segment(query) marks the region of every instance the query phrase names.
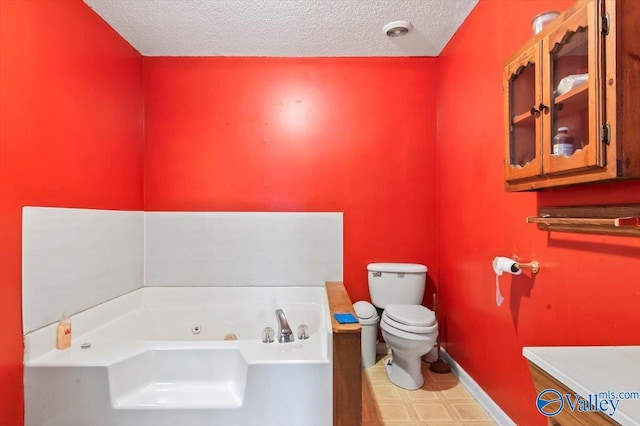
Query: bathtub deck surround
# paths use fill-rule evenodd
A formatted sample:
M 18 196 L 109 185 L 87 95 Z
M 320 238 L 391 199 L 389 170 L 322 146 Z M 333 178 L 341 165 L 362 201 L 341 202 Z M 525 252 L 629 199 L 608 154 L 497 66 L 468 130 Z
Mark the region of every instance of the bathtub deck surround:
M 332 421 L 332 339 L 326 290 L 324 286 L 303 287 L 148 287 L 137 290 L 71 317 L 76 330 L 71 348 L 63 351 L 54 349 L 54 324 L 25 335 L 25 425 L 66 424 L 154 425 L 160 423 L 202 425 L 238 425 L 266 423 L 276 425 L 330 425 Z M 293 329 L 302 324 L 308 325 L 309 339 L 288 343 L 263 343 L 261 337 L 264 326 L 276 327 L 276 309 L 283 309 Z M 280 410 L 263 409 L 280 405 L 287 400 L 287 415 L 283 417 Z M 234 333 L 239 340 L 225 341 L 224 335 Z
M 349 426 L 362 424 L 362 414 L 361 410 L 362 402 L 361 337 L 361 325 L 357 323 L 348 323 L 342 324 L 337 321 L 333 313 L 350 313 L 355 315 L 351 301 L 342 282 L 327 282 L 326 286 L 333 336 L 333 426 Z
M 142 287 L 144 283 L 144 213 L 140 211 L 120 211 L 65 208 L 23 207 L 22 250 L 22 300 L 23 334 L 58 321 L 64 313 L 71 315 Z
M 193 286 L 239 285 L 248 286 L 292 286 L 323 285 L 325 281 L 342 280 L 343 232 L 343 222 L 342 213 L 308 212 L 301 213 L 237 212 L 145 212 L 145 286 L 173 286 L 182 284 Z
M 63 314 L 72 315 L 142 287 L 153 286 L 295 286 L 322 285 L 327 280 L 342 280 L 343 232 L 343 213 L 318 212 L 153 212 L 41 207 L 23 207 L 22 295 L 23 305 L 23 334 L 58 321 Z

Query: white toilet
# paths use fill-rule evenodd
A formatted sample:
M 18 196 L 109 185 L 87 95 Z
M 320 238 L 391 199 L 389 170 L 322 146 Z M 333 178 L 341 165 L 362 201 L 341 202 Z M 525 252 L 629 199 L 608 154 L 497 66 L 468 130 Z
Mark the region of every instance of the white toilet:
M 424 379 L 421 373 L 421 357 L 434 349 L 438 333 L 438 327 L 435 315 L 432 311 L 421 305 L 425 288 L 427 267 L 419 264 L 403 263 L 372 263 L 367 266 L 369 289 L 373 305 L 384 310 L 380 322 L 383 338 L 391 350 L 392 358 L 386 365 L 388 376 L 391 382 L 405 389 L 413 390 L 421 388 L 424 383 Z

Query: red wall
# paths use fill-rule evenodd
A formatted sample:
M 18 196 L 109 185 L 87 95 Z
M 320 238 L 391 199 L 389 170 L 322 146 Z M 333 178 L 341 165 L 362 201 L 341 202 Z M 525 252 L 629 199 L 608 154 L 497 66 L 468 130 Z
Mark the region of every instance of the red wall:
M 48 0 L 14 1 L 0 0 L 0 163 L 0 311 L 2 318 L 0 335 L 0 425 L 18 425 L 23 423 L 23 357 L 21 307 L 21 210 L 24 205 L 130 209 L 142 209 L 142 60 L 139 54 L 79 0 L 52 1 Z
M 433 275 L 437 272 L 435 245 L 435 63 L 434 58 L 304 59 L 244 58 L 144 58 L 145 92 L 145 210 L 292 211 L 344 211 L 344 281 L 353 300 L 368 299 L 366 264 L 375 261 L 402 261 L 426 263 Z
M 544 10 L 566 8 L 571 0 L 482 0 L 439 58 L 299 59 L 247 58 L 142 58 L 79 0 L 51 1 L 0 1 L 0 283 L 3 324 L 0 333 L 0 424 L 22 424 L 21 245 L 21 207 L 31 205 L 160 210 L 290 211 L 344 211 L 344 279 L 353 300 L 368 299 L 365 264 L 374 261 L 408 261 L 428 264 L 431 289 L 438 284 L 442 314 L 441 326 L 445 348 L 514 420 L 522 424 L 545 424 L 534 408 L 535 393 L 521 350 L 528 345 L 638 344 L 640 337 L 638 310 L 640 306 L 640 242 L 636 239 L 541 232 L 523 221 L 541 205 L 640 202 L 640 182 L 571 188 L 541 193 L 505 193 L 503 187 L 502 64 L 529 37 L 531 17 Z M 501 281 L 506 300 L 502 307 L 495 307 L 494 276 L 489 262 L 496 255 L 513 255 L 541 261 L 542 269 L 538 276 L 503 277 Z M 142 141 L 142 122 L 145 126 L 144 159 Z
M 569 188 L 539 193 L 506 193 L 503 189 L 504 129 L 502 95 L 502 68 L 505 60 L 529 38 L 531 18 L 543 10 L 566 9 L 573 1 L 555 0 L 536 1 L 522 0 L 500 1 L 481 0 L 439 58 L 438 127 L 437 131 L 439 267 L 438 286 L 444 318 L 441 322 L 445 348 L 515 422 L 522 424 L 547 424 L 535 407 L 536 395 L 522 350 L 524 346 L 549 345 L 619 345 L 640 344 L 640 242 L 637 238 L 544 232 L 525 222 L 525 217 L 535 215 L 539 205 L 568 205 L 640 202 L 640 182 L 620 183 Z M 525 261 L 536 259 L 542 264 L 540 273 L 532 279 L 527 271 L 519 277 L 502 276 L 501 287 L 506 299 L 500 308 L 495 304 L 495 277 L 490 263 L 494 256 L 515 254 Z

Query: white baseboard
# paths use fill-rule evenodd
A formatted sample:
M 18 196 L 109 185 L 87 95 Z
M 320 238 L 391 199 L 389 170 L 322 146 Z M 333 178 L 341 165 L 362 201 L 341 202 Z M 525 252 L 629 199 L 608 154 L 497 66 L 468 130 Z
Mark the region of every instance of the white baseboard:
M 505 426 L 516 426 L 516 424 L 491 398 L 475 381 L 442 347 L 440 356 L 450 367 L 454 375 L 456 375 L 461 383 L 487 412 L 498 425 Z

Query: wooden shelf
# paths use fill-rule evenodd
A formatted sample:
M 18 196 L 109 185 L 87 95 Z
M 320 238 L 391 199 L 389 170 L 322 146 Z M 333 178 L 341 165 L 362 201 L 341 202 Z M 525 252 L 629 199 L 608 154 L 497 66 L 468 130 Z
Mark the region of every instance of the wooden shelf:
M 589 100 L 588 81 L 587 81 L 574 88 L 568 92 L 555 98 L 554 102 L 554 106 L 558 112 L 558 116 L 564 116 L 572 114 L 579 111 L 587 110 L 589 105 Z
M 640 204 L 627 204 L 623 205 L 583 206 L 548 207 L 540 207 L 536 217 L 527 217 L 527 223 L 537 223 L 540 230 L 567 232 L 588 233 L 633 236 L 640 236 Z
M 512 122 L 513 125 L 521 125 L 527 126 L 525 125 L 533 126 L 535 122 L 535 115 L 533 114 L 529 111 L 526 112 L 521 114 L 513 117 Z

